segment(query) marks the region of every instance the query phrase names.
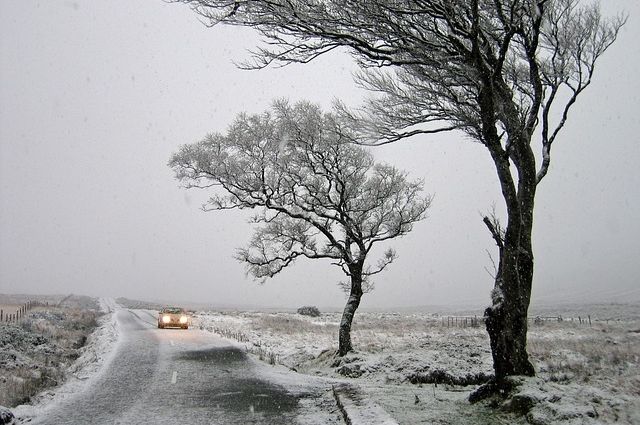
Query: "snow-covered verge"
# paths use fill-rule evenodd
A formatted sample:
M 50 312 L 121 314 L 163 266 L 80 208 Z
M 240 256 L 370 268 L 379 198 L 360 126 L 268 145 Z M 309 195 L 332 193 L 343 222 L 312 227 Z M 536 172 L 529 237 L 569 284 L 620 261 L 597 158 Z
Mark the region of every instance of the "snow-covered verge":
M 377 404 L 356 387 L 348 384 L 340 384 L 332 386 L 332 391 L 337 405 L 343 416 L 346 423 L 350 425 L 364 424 L 371 425 L 398 425 L 396 421 L 385 411 Z
M 594 319 L 592 326 L 566 321 L 531 325 L 529 336 L 531 356 L 538 374 L 536 378 L 519 379 L 507 399 L 493 399 L 472 405 L 468 401 L 469 394 L 492 375 L 488 336 L 482 327 L 454 327 L 437 315 L 422 314 L 358 313 L 354 321 L 353 340 L 356 351 L 342 359 L 335 357 L 339 314 L 331 313 L 315 318 L 289 313 L 238 312 L 234 313 L 200 312 L 194 320 L 194 325 L 241 342 L 247 350 L 268 363 L 278 363 L 303 373 L 350 380 L 364 390 L 374 402 L 381 406 L 400 424 L 500 424 L 557 424 L 640 423 L 640 359 L 640 323 L 627 321 L 599 322 Z
M 65 297 L 49 305 L 41 301 L 42 305 L 31 309 L 18 322 L 5 322 L 0 325 L 0 404 L 11 407 L 27 401 L 38 391 L 56 385 L 64 379 L 64 370 L 79 354 L 79 348 L 85 344 L 87 337 L 95 328 L 98 314 L 97 304 L 90 305 L 93 308 L 67 307 L 61 305 L 64 298 L 70 304 L 72 297 Z M 11 299 L 0 299 L 5 306 L 10 301 L 18 301 L 15 296 Z M 86 298 L 77 298 L 81 305 L 86 305 Z
M 17 418 L 24 422 L 38 415 L 55 400 L 64 398 L 70 394 L 81 391 L 87 379 L 96 373 L 108 356 L 117 338 L 117 331 L 115 319 L 111 313 L 115 305 L 105 300 L 100 300 L 90 311 L 83 308 L 55 307 L 51 306 L 31 312 L 27 317 L 16 325 L 5 325 L 0 331 L 0 357 L 4 360 L 0 367 L 0 373 L 11 385 L 4 394 L 21 394 L 22 396 L 7 406 L 23 403 L 11 409 Z M 31 388 L 25 383 L 35 381 Z

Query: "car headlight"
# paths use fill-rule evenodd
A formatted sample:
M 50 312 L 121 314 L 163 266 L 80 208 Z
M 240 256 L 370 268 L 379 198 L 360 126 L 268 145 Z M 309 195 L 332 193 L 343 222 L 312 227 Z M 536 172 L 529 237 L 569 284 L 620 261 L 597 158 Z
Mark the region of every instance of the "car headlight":
M 162 318 L 163 323 L 169 323 L 171 321 L 171 317 L 168 315 L 164 315 Z
M 187 316 L 181 316 L 179 321 L 180 321 L 181 324 L 186 324 L 188 320 Z

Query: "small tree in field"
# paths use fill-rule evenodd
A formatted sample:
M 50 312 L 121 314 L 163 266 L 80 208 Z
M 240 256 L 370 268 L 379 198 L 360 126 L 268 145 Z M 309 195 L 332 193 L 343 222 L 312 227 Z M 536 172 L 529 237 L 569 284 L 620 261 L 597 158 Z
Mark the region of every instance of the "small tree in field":
M 578 97 L 591 83 L 597 61 L 614 41 L 626 18 L 605 19 L 601 16 L 597 1 L 565 0 L 359 0 L 183 0 L 210 25 L 221 22 L 255 28 L 265 37 L 266 45 L 254 52 L 254 61 L 247 67 L 260 68 L 273 63 L 304 63 L 341 46 L 348 49 L 363 68 L 357 78 L 361 85 L 380 95 L 370 101 L 361 113 L 344 111 L 347 118 L 358 131 L 354 141 L 367 144 L 384 144 L 415 135 L 458 131 L 487 148 L 495 168 L 506 210 L 506 225 L 487 217 L 483 220 L 500 250 L 491 305 L 485 312 L 486 326 L 490 339 L 496 380 L 500 383 L 508 375 L 534 375 L 526 348 L 527 320 L 534 270 L 532 239 L 535 197 L 538 186 L 549 170 L 552 148 Z
M 184 146 L 171 159 L 169 165 L 174 169 L 177 178 L 190 187 L 206 188 L 215 187 L 221 189 L 202 207 L 206 210 L 217 210 L 255 208 L 260 210 L 251 220 L 257 228 L 247 247 L 238 250 L 237 259 L 245 263 L 249 273 L 259 279 L 271 278 L 299 258 L 328 259 L 349 277 L 348 298 L 339 328 L 339 356 L 352 350 L 350 331 L 354 314 L 359 305 L 367 279 L 385 269 L 396 257 L 394 250 L 388 249 L 374 266 L 366 262 L 373 245 L 408 233 L 416 222 L 423 219 L 431 199 L 421 197 L 422 181 L 408 182 L 405 174 L 393 167 L 374 163 L 372 156 L 364 148 L 348 143 L 350 130 L 341 126 L 332 114 L 322 113 L 317 106 L 307 103 L 299 103 L 292 107 L 285 102 L 276 102 L 271 111 L 260 115 L 239 115 L 226 134 L 214 134 L 197 143 Z

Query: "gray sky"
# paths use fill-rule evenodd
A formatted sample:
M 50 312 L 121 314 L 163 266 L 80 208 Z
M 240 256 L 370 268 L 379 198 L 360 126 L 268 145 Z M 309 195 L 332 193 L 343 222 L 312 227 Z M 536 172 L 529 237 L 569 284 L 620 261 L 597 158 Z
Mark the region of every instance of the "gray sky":
M 308 99 L 328 107 L 335 96 L 355 107 L 365 95 L 354 86 L 350 73 L 356 69 L 347 55 L 331 54 L 311 64 L 258 71 L 239 71 L 232 63 L 247 57 L 245 50 L 256 45 L 257 37 L 250 30 L 220 26 L 208 30 L 186 6 L 155 1 L 0 1 L 0 293 L 75 293 L 153 299 L 292 307 L 303 305 L 341 306 L 346 298 L 335 283 L 344 278 L 339 270 L 325 262 L 300 262 L 262 286 L 245 277 L 243 266 L 232 259 L 235 248 L 246 244 L 251 230 L 237 211 L 205 213 L 198 209 L 206 194 L 181 190 L 166 162 L 179 145 L 197 141 L 210 131 L 224 131 L 239 111 L 262 112 L 274 98 Z M 635 0 L 604 1 L 607 14 L 624 9 L 632 14 L 618 41 L 599 63 L 595 80 L 572 112 L 569 123 L 555 146 L 550 173 L 538 188 L 534 239 L 536 258 L 534 302 L 639 300 L 640 218 L 640 105 L 638 77 L 640 3 Z M 453 135 L 421 137 L 372 150 L 377 159 L 392 163 L 425 180 L 425 190 L 436 195 L 428 218 L 404 238 L 392 242 L 400 257 L 376 282 L 376 290 L 363 300 L 363 308 L 447 304 L 487 304 L 492 283 L 487 252 L 495 250 L 480 216 L 494 204 L 502 212 L 502 203 L 491 160 L 483 147 Z

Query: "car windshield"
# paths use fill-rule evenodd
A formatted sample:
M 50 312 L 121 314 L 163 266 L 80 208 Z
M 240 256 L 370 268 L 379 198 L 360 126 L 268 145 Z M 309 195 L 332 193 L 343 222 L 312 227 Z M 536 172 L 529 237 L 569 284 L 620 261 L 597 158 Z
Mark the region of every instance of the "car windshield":
M 184 310 L 180 308 L 172 307 L 167 307 L 169 308 L 164 308 L 162 311 L 162 313 L 173 314 L 179 314 L 184 313 Z

